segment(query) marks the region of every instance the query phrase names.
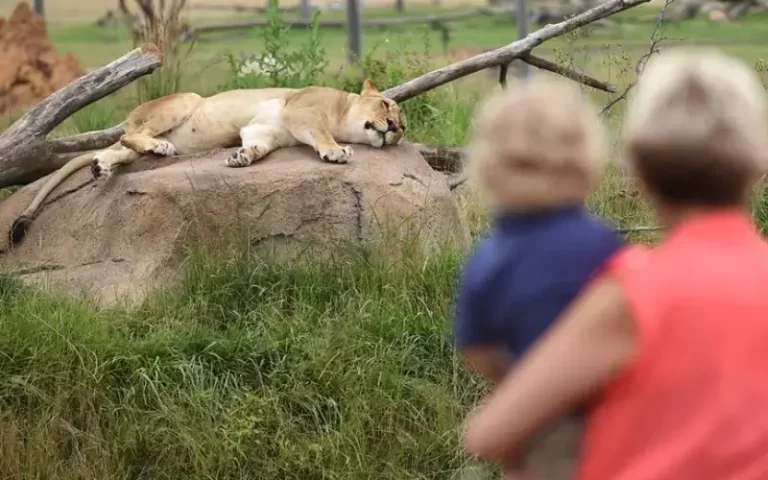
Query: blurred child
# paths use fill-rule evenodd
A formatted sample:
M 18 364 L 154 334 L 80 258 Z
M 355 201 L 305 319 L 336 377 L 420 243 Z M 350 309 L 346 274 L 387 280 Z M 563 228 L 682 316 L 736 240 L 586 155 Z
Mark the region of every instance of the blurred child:
M 607 259 L 622 246 L 616 231 L 597 220 L 585 208 L 585 200 L 600 177 L 604 159 L 603 130 L 595 111 L 578 90 L 563 82 L 538 78 L 515 86 L 488 101 L 481 113 L 468 164 L 471 177 L 496 212 L 490 234 L 478 244 L 461 274 L 454 328 L 455 343 L 470 366 L 492 382 L 499 382 L 511 366 L 548 328 Z M 582 425 L 579 415 L 575 414 L 555 422 L 552 430 L 533 442 L 523 466 L 549 479 L 570 478 L 573 469 L 568 459 L 574 460 Z M 559 462 L 550 461 L 550 456 L 560 456 Z
M 705 50 L 666 51 L 648 63 L 625 117 L 625 140 L 628 163 L 647 193 L 668 233 L 662 244 L 636 255 L 621 254 L 583 293 L 468 422 L 467 450 L 489 459 L 505 460 L 519 453 L 522 444 L 551 419 L 590 401 L 578 480 L 642 479 L 755 480 L 768 478 L 768 247 L 752 222 L 747 207 L 753 184 L 768 168 L 768 118 L 766 93 L 754 70 L 740 60 Z

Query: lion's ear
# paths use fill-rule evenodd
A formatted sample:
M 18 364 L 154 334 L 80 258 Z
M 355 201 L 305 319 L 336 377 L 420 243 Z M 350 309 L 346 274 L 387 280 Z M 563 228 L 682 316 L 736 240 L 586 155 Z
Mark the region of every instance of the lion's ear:
M 376 95 L 380 94 L 380 92 L 369 78 L 366 78 L 363 83 L 362 89 L 361 91 L 361 95 Z

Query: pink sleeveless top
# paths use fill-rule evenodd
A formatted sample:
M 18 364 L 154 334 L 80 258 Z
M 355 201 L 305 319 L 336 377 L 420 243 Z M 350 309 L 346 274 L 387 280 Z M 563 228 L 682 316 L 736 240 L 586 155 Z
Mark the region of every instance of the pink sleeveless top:
M 671 232 L 665 242 L 652 250 L 632 247 L 617 256 L 607 270 L 622 282 L 638 333 L 638 353 L 632 362 L 595 400 L 588 420 L 577 480 L 768 480 L 768 246 L 752 226 L 751 218 L 740 210 L 724 210 L 692 218 Z

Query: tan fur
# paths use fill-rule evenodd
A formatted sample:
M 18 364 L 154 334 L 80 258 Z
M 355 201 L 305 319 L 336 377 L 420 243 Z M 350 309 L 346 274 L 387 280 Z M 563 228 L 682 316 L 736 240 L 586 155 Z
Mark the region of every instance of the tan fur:
M 366 144 L 377 148 L 400 143 L 406 130 L 406 118 L 397 103 L 383 96 L 370 81 L 366 80 L 359 95 L 331 88 L 319 87 L 230 90 L 206 98 L 193 93 L 174 94 L 141 104 L 130 113 L 125 122 L 125 133 L 118 143 L 104 150 L 75 158 L 51 176 L 27 208 L 13 223 L 10 234 L 12 245 L 20 242 L 24 237 L 27 228 L 50 192 L 72 173 L 90 164 L 95 179 L 109 177 L 118 165 L 129 163 L 147 154 L 166 156 L 195 153 L 220 148 L 241 146 L 225 163 L 228 167 L 245 167 L 279 148 L 305 144 L 311 146 L 325 162 L 345 163 L 353 153 L 352 148 L 338 143 Z

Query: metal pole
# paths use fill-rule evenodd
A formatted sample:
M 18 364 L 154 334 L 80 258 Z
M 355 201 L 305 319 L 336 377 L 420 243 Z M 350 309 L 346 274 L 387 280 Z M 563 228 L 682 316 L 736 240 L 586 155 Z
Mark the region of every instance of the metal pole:
M 41 16 L 44 16 L 44 0 L 34 0 L 34 7 L 35 13 Z
M 312 13 L 311 0 L 301 0 L 301 11 L 302 19 L 308 22 L 311 21 L 312 17 Z
M 527 0 L 517 0 L 517 13 L 518 39 L 524 39 L 528 34 L 528 21 L 529 17 Z M 521 61 L 517 61 L 520 65 L 519 71 L 521 80 L 529 77 L 529 67 L 527 63 Z
M 361 12 L 359 0 L 347 0 L 347 20 L 348 42 L 348 49 L 347 60 L 350 65 L 361 57 L 362 44 L 361 39 Z

